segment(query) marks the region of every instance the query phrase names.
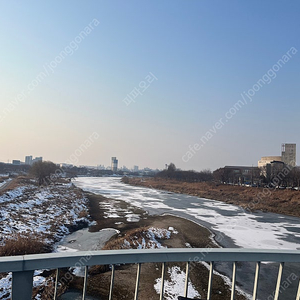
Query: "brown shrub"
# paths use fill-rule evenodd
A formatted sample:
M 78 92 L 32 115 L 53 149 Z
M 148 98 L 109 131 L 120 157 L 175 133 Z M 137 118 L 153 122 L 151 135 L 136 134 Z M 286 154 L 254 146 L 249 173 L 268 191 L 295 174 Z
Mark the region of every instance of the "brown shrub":
M 104 250 L 117 250 L 122 249 L 122 245 L 124 244 L 124 240 L 126 239 L 130 239 L 130 237 L 140 237 L 143 233 L 149 229 L 149 225 L 145 227 L 137 228 L 127 231 L 125 235 L 121 237 L 114 238 L 107 242 L 105 246 L 101 249 Z
M 35 237 L 27 236 L 21 236 L 20 234 L 16 234 L 13 239 L 8 239 L 4 245 L 0 247 L 0 256 L 12 256 L 30 254 L 36 254 L 49 252 L 51 250 L 50 247 L 39 240 Z

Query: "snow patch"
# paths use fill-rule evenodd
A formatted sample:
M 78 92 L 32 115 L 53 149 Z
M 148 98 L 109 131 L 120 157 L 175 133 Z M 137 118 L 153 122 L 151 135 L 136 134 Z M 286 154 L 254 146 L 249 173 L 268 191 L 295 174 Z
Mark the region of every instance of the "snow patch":
M 169 300 L 177 300 L 179 295 L 180 296 L 184 296 L 183 292 L 185 289 L 185 283 L 186 273 L 179 268 L 181 267 L 175 266 L 168 268 L 168 273 L 170 277 L 170 279 L 166 279 L 164 282 L 164 299 Z M 188 297 L 192 299 L 196 297 L 201 300 L 201 296 L 190 281 L 189 280 L 188 289 Z M 162 281 L 161 278 L 157 278 L 155 282 L 154 288 L 157 293 L 160 294 L 161 285 Z
M 120 247 L 123 249 L 151 249 L 166 248 L 156 239 L 169 239 L 171 236 L 171 231 L 170 231 L 166 229 L 150 227 L 146 231 L 142 231 L 140 235 L 141 236 L 130 236 L 126 239 L 124 241 L 122 246 Z

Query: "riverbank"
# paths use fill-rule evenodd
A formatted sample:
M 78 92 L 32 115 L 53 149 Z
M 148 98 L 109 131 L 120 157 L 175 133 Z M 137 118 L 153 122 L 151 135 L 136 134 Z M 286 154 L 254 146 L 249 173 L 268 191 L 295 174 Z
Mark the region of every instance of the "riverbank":
M 158 248 L 162 247 L 175 248 L 195 247 L 200 248 L 213 248 L 218 246 L 213 240 L 211 232 L 205 228 L 185 219 L 169 215 L 158 216 L 150 215 L 141 208 L 134 206 L 129 202 L 108 198 L 91 193 L 85 193 L 71 183 L 63 182 L 49 186 L 39 188 L 31 178 L 21 178 L 13 182 L 5 192 L 0 193 L 0 206 L 2 221 L 0 229 L 2 246 L 0 248 L 2 255 L 10 255 L 49 252 L 53 251 L 53 245 L 64 237 L 65 241 L 64 247 L 54 246 L 57 251 L 70 251 L 87 250 L 95 250 L 106 249 Z M 141 273 L 140 298 L 145 299 L 157 299 L 160 285 L 161 264 L 143 264 Z M 132 299 L 133 295 L 136 276 L 136 265 L 116 266 L 116 278 L 114 292 L 114 299 Z M 111 273 L 108 266 L 89 267 L 88 294 L 96 299 L 105 299 L 108 293 Z M 173 299 L 182 293 L 185 277 L 185 264 L 167 264 L 166 273 L 166 299 Z M 55 270 L 36 270 L 34 277 L 34 286 L 33 299 L 52 299 L 54 290 Z M 195 297 L 200 293 L 202 298 L 206 296 L 208 273 L 207 266 L 201 263 L 191 263 L 191 285 L 189 289 Z M 69 290 L 81 291 L 83 282 L 80 270 L 73 268 L 68 268 L 60 270 L 59 296 Z M 230 288 L 224 276 L 216 274 L 212 290 L 215 299 L 219 300 L 230 297 Z M 2 289 L 0 293 L 1 299 L 9 299 L 11 274 L 2 274 L 0 278 Z M 241 300 L 246 298 L 241 294 L 237 294 L 236 299 Z M 76 231 L 89 223 L 91 227 Z
M 0 256 L 11 255 L 20 255 L 50 252 L 54 244 L 68 234 L 83 227 L 87 227 L 89 223 L 88 216 L 87 199 L 81 190 L 70 183 L 63 182 L 47 186 L 38 186 L 35 181 L 29 178 L 22 178 L 14 180 L 10 186 L 0 193 L 0 214 L 1 218 L 0 235 Z
M 95 222 L 90 228 L 90 232 L 96 232 L 105 228 L 114 228 L 120 232 L 113 236 L 106 244 L 103 249 L 116 249 L 159 248 L 163 247 L 176 248 L 194 247 L 199 248 L 213 248 L 218 247 L 212 238 L 212 233 L 205 228 L 185 219 L 170 215 L 156 216 L 150 216 L 143 210 L 123 201 L 108 198 L 91 193 L 86 193 L 90 208 L 89 213 Z M 115 274 L 114 299 L 132 299 L 134 294 L 136 275 L 136 265 L 121 265 L 116 267 Z M 161 264 L 152 263 L 142 265 L 139 298 L 144 299 L 157 299 L 160 286 Z M 87 289 L 88 295 L 101 299 L 105 299 L 109 292 L 109 288 L 111 272 L 108 266 L 96 266 L 90 268 Z M 182 296 L 185 277 L 185 264 L 171 264 L 166 265 L 166 290 L 165 299 L 177 299 L 178 294 Z M 189 288 L 193 296 L 198 296 L 197 291 L 201 294 L 201 298 L 207 297 L 208 273 L 207 266 L 201 263 L 192 263 L 190 276 L 191 284 Z M 214 299 L 218 300 L 230 298 L 230 287 L 225 282 L 223 276 L 216 274 L 212 289 Z M 75 277 L 68 284 L 68 288 L 72 290 L 82 290 L 82 278 Z M 240 300 L 247 299 L 238 292 L 235 298 Z
M 82 228 L 87 227 L 90 223 L 88 212 L 88 201 L 82 190 L 67 181 L 62 180 L 54 184 L 46 186 L 38 186 L 34 179 L 26 177 L 19 177 L 12 180 L 4 189 L 0 191 L 0 256 L 7 256 L 45 253 L 52 252 L 55 244 L 68 234 Z M 34 299 L 41 299 L 39 295 L 43 295 L 42 299 L 53 299 L 53 292 L 52 297 L 43 292 L 46 286 L 53 286 L 54 282 L 53 277 L 49 276 L 50 271 L 36 271 L 34 275 Z M 0 299 L 10 299 L 11 274 L 0 274 Z
M 291 216 L 300 217 L 300 192 L 293 190 L 282 190 L 265 188 L 236 186 L 212 183 L 214 182 L 196 182 L 194 183 L 184 182 L 159 178 L 153 178 L 123 177 L 122 182 L 135 186 L 145 187 L 183 194 L 221 201 L 230 204 L 238 205 L 248 211 L 255 211 L 259 210 L 265 212 L 269 212 L 288 215 Z
M 260 211 L 256 211 L 251 213 L 237 206 L 218 201 L 182 194 L 177 194 L 161 190 L 134 186 L 122 183 L 121 178 L 109 177 L 84 177 L 78 178 L 73 182 L 78 186 L 83 189 L 106 197 L 124 201 L 135 206 L 148 211 L 150 216 L 154 216 L 166 214 L 171 214 L 189 220 L 207 228 L 215 234 L 215 238 L 223 247 L 232 248 L 238 247 L 247 248 L 283 250 L 284 249 L 299 250 L 300 236 L 300 227 L 299 218 L 271 213 L 265 213 Z M 273 291 L 275 287 L 278 270 L 278 265 L 274 264 L 269 264 L 260 269 L 260 279 L 258 295 L 259 299 L 266 299 L 270 296 L 269 291 Z M 239 265 L 237 275 L 237 281 L 244 291 L 252 294 L 255 269 L 255 263 L 243 263 Z M 221 273 L 226 274 L 230 279 L 232 272 L 232 264 L 222 263 L 216 263 L 216 270 Z M 293 289 L 298 289 L 296 280 L 294 284 L 292 283 L 290 288 L 282 293 L 283 299 L 292 299 L 294 296 Z M 296 266 L 287 264 L 285 267 L 285 274 L 296 273 L 299 271 Z M 114 215 L 112 210 L 109 214 Z M 117 218 L 114 222 L 118 222 Z

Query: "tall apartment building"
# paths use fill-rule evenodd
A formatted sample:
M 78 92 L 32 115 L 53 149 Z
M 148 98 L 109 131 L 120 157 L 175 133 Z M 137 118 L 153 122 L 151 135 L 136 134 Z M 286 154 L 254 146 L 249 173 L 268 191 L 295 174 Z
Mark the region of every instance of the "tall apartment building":
M 31 156 L 25 156 L 25 164 L 28 165 L 32 165 L 33 157 Z
M 281 158 L 282 156 L 282 161 L 286 164 L 292 167 L 295 167 L 296 165 L 296 144 L 282 144 L 282 153 Z
M 112 157 L 111 164 L 111 170 L 115 173 L 117 172 L 118 166 L 118 161 L 116 157 Z

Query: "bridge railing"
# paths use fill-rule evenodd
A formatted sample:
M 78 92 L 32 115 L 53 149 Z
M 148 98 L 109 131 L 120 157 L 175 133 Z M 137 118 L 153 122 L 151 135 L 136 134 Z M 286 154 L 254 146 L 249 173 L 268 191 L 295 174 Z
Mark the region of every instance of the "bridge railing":
M 58 276 L 60 268 L 81 266 L 85 268 L 83 295 L 83 300 L 85 299 L 86 295 L 88 272 L 88 267 L 95 265 L 111 265 L 111 281 L 109 295 L 109 300 L 113 299 L 114 276 L 115 272 L 115 265 L 122 264 L 138 264 L 134 300 L 138 299 L 141 265 L 144 263 L 162 263 L 162 272 L 161 281 L 160 300 L 163 300 L 164 290 L 165 264 L 169 262 L 186 262 L 186 275 L 184 297 L 187 297 L 188 291 L 189 272 L 190 264 L 194 261 L 202 261 L 209 262 L 210 266 L 208 282 L 207 300 L 211 300 L 211 290 L 213 278 L 214 262 L 232 262 L 233 267 L 231 291 L 231 300 L 234 299 L 236 284 L 236 267 L 238 262 L 256 262 L 255 276 L 253 284 L 253 300 L 257 299 L 257 290 L 259 279 L 260 266 L 261 262 L 275 262 L 279 263 L 279 267 L 276 287 L 274 293 L 274 300 L 278 300 L 284 267 L 284 263 L 300 263 L 300 251 L 278 250 L 236 249 L 230 249 L 226 248 L 218 249 L 199 248 L 177 249 L 118 250 L 93 251 L 87 252 L 59 253 L 42 254 L 8 257 L 0 257 L 0 272 L 12 272 L 12 281 L 11 300 L 32 300 L 33 276 L 35 270 L 48 269 L 57 269 L 57 274 L 53 299 L 57 299 Z M 300 281 L 297 293 L 294 299 L 300 300 Z

